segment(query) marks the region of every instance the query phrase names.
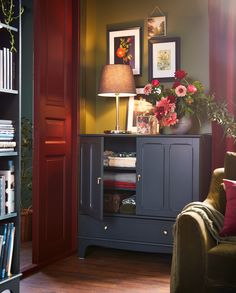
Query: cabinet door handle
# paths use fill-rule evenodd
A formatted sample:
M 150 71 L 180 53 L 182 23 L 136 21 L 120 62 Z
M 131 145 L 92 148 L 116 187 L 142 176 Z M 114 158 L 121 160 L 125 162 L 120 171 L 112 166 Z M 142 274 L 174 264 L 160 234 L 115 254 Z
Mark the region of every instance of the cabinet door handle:
M 141 179 L 141 175 L 139 173 L 137 176 L 137 181 L 139 182 Z
M 101 179 L 103 178 L 99 177 L 97 179 L 97 185 L 100 185 L 101 181 Z

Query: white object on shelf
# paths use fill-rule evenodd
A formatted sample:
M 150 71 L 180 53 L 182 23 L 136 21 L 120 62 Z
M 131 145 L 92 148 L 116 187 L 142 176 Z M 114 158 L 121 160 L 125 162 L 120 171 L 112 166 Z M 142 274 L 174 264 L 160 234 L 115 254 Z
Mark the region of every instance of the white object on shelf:
M 108 157 L 108 165 L 112 167 L 135 167 L 136 165 L 136 157 Z

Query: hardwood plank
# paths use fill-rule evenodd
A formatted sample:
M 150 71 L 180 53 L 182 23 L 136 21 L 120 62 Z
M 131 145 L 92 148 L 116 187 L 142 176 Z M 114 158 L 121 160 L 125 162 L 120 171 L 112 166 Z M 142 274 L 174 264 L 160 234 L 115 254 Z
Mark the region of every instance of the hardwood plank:
M 82 293 L 86 292 L 93 293 L 145 293 L 169 293 L 170 272 L 171 260 L 171 255 L 165 254 L 159 254 L 135 252 L 95 247 L 89 249 L 85 259 L 80 259 L 75 255 L 71 256 L 60 261 L 45 268 L 41 271 L 31 276 L 21 280 L 20 286 L 21 292 L 28 293 L 57 293 L 78 292 Z

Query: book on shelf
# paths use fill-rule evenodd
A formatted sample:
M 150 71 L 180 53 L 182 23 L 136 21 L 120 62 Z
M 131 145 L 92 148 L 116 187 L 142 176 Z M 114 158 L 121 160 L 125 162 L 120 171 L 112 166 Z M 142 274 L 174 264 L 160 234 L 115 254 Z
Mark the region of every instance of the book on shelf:
M 3 238 L 2 242 L 2 246 L 0 258 L 0 279 L 3 279 L 7 277 L 11 276 L 11 267 L 14 244 L 15 228 L 13 221 L 9 223 L 6 223 L 0 224 L 0 234 Z
M 0 153 L 13 152 L 14 152 L 14 148 L 6 147 L 8 148 L 0 148 Z
M 5 186 L 5 177 L 4 175 L 0 175 L 0 216 L 2 216 L 6 214 L 6 203 Z
M 4 119 L 0 119 L 0 125 L 12 125 L 13 124 L 13 120 Z
M 0 64 L 2 64 L 2 66 L 0 68 L 0 89 L 8 90 L 12 90 L 16 88 L 16 77 L 15 68 L 16 64 L 15 59 L 15 54 L 8 48 L 3 47 L 1 51 L 0 49 Z
M 12 148 L 16 147 L 16 141 L 0 141 L 0 148 Z
M 11 227 L 10 238 L 9 247 L 7 256 L 6 269 L 6 273 L 7 277 L 10 277 L 11 275 L 11 270 L 12 260 L 14 244 L 15 234 L 15 227 L 13 224 Z
M 0 178 L 5 178 L 1 180 L 3 184 L 2 187 L 2 193 L 0 194 L 1 202 L 1 208 L 2 214 L 0 215 L 10 214 L 15 212 L 15 183 L 14 168 L 13 161 L 9 160 L 8 162 L 8 166 L 6 170 L 0 170 Z
M 0 89 L 4 88 L 3 87 L 3 50 L 0 50 Z
M 1 234 L 3 238 L 1 251 L 0 258 L 0 278 L 2 278 L 2 272 L 3 268 L 4 256 L 6 252 L 6 241 L 8 225 L 7 223 L 4 223 L 0 225 L 0 236 Z

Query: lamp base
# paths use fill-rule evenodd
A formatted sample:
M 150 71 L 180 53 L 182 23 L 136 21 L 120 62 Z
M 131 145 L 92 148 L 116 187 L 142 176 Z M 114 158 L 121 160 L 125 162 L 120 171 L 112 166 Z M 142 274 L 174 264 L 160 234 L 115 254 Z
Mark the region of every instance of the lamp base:
M 131 134 L 131 131 L 123 130 L 104 130 L 104 133 L 107 134 Z

